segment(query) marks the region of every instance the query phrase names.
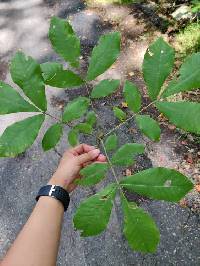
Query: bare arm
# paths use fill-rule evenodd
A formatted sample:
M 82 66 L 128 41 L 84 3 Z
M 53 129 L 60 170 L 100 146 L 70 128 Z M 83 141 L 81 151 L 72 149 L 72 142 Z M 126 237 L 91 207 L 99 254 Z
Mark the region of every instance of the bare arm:
M 62 203 L 56 199 L 50 197 L 42 196 L 38 201 L 30 217 L 5 257 L 1 263 L 1 266 L 55 266 L 58 250 L 63 217 L 64 209 Z M 48 183 L 61 186 L 70 192 L 77 187 L 72 183 L 75 179 L 80 177 L 79 172 L 84 165 L 96 161 L 102 162 L 105 161 L 105 157 L 94 147 L 84 144 L 82 144 L 73 149 L 65 152 L 55 173 Z

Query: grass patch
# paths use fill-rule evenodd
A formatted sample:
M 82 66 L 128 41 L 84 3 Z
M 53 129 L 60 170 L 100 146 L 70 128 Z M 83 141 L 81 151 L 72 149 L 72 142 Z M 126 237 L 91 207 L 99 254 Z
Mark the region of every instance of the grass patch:
M 198 23 L 193 23 L 189 25 L 183 30 L 179 33 L 177 35 L 175 39 L 175 45 L 174 43 L 175 48 L 178 53 L 180 58 L 183 58 L 192 53 L 194 53 L 200 51 L 200 24 Z

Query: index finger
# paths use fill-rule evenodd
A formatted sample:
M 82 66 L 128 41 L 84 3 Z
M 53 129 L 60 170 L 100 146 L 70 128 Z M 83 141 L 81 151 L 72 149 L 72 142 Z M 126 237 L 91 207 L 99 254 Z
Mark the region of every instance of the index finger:
M 96 147 L 83 143 L 84 144 L 81 144 L 77 146 L 72 149 L 71 148 L 71 152 L 75 152 L 79 154 L 86 153 L 92 150 L 96 149 Z

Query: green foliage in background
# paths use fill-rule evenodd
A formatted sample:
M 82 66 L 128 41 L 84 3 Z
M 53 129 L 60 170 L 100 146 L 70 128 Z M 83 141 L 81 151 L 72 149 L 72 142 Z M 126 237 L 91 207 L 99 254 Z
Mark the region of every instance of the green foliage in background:
M 196 52 L 200 51 L 200 24 L 198 23 L 192 23 L 187 26 L 181 31 L 176 35 L 174 45 L 177 52 L 180 57 L 184 58 L 188 55 L 192 53 L 196 53 Z
M 41 65 L 32 58 L 18 51 L 11 61 L 10 70 L 13 81 L 26 95 L 26 99 L 13 88 L 1 80 L 0 85 L 0 115 L 21 112 L 34 112 L 33 116 L 8 126 L 0 138 L 0 157 L 13 157 L 23 152 L 33 144 L 47 115 L 57 122 L 49 127 L 42 138 L 42 146 L 45 151 L 55 148 L 63 134 L 63 129 L 65 125 L 69 126 L 68 139 L 70 145 L 74 146 L 78 144 L 80 134 L 92 134 L 96 136 L 97 143 L 103 150 L 107 157 L 107 163 L 94 163 L 82 169 L 79 175 L 83 177 L 75 182 L 81 186 L 89 186 L 94 185 L 102 181 L 111 169 L 115 182 L 106 186 L 96 194 L 83 201 L 77 209 L 74 218 L 74 227 L 81 231 L 81 236 L 87 237 L 99 234 L 105 230 L 109 221 L 116 195 L 120 195 L 122 208 L 124 216 L 123 229 L 124 236 L 133 250 L 144 252 L 155 252 L 160 239 L 159 232 L 155 222 L 151 216 L 134 202 L 128 201 L 125 195 L 125 189 L 156 200 L 164 200 L 172 202 L 177 202 L 191 190 L 193 185 L 186 176 L 174 170 L 161 167 L 152 168 L 139 172 L 127 177 L 116 175 L 115 167 L 125 167 L 133 165 L 138 155 L 145 153 L 145 145 L 138 143 L 125 143 L 120 146 L 119 138 L 115 131 L 131 120 L 135 120 L 138 130 L 152 141 L 159 141 L 161 133 L 159 123 L 148 114 L 148 108 L 153 106 L 178 127 L 187 131 L 200 134 L 200 103 L 188 102 L 168 102 L 168 96 L 184 91 L 192 90 L 200 87 L 200 53 L 194 54 L 187 58 L 180 69 L 180 75 L 176 78 L 166 87 L 164 82 L 173 69 L 174 61 L 174 49 L 161 38 L 150 45 L 145 54 L 143 64 L 143 74 L 146 84 L 150 102 L 147 106 L 143 106 L 140 90 L 135 84 L 127 80 L 120 84 L 119 80 L 107 79 L 97 82 L 93 89 L 85 96 L 80 95 L 67 103 L 60 118 L 56 118 L 48 113 L 45 91 L 45 84 L 58 88 L 73 90 L 80 85 L 84 86 L 94 80 L 111 66 L 117 59 L 120 53 L 120 36 L 118 32 L 109 33 L 101 37 L 97 45 L 92 52 L 87 73 L 85 77 L 78 74 L 80 51 L 80 42 L 68 21 L 53 16 L 50 23 L 49 36 L 53 49 L 65 60 L 69 63 L 70 68 L 64 69 L 63 65 L 56 62 L 47 62 Z M 106 130 L 100 137 L 97 130 L 101 122 L 92 103 L 105 97 L 109 97 L 118 90 L 120 85 L 123 89 L 124 100 L 127 104 L 129 112 L 124 111 L 117 106 L 111 107 L 118 123 L 110 130 Z

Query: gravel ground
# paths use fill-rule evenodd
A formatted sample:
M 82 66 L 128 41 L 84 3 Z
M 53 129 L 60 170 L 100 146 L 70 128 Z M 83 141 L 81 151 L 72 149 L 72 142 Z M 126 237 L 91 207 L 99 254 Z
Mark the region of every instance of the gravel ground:
M 196 266 L 200 264 L 199 239 L 200 228 L 198 216 L 186 208 L 182 208 L 176 204 L 148 200 L 132 195 L 128 195 L 131 199 L 135 198 L 141 205 L 150 212 L 155 219 L 161 233 L 161 241 L 156 253 L 145 255 L 131 251 L 123 237 L 121 228 L 122 216 L 118 197 L 117 197 L 108 229 L 100 236 L 89 238 L 80 238 L 79 233 L 73 229 L 72 221 L 73 213 L 81 200 L 99 190 L 102 184 L 92 188 L 78 189 L 73 193 L 68 211 L 65 215 L 62 236 L 57 265 L 65 266 L 100 265 L 104 266 L 113 265 L 117 266 L 126 265 L 182 265 Z M 84 63 L 88 53 L 95 44 L 101 34 L 115 28 L 112 24 L 105 22 L 95 9 L 88 9 L 81 1 L 75 0 L 67 1 L 18 0 L 14 1 L 0 1 L 0 78 L 12 84 L 8 71 L 8 62 L 14 53 L 19 49 L 34 57 L 40 62 L 60 60 L 52 51 L 47 38 L 49 19 L 53 14 L 65 18 L 69 16 L 75 29 L 81 38 L 83 54 L 82 67 L 84 73 L 85 67 Z M 56 168 L 59 158 L 54 151 L 43 153 L 40 142 L 44 132 L 53 121 L 47 119 L 36 142 L 26 153 L 15 158 L 0 160 L 0 256 L 2 257 L 13 241 L 21 228 L 26 221 L 35 203 L 34 198 L 40 186 L 46 182 Z M 133 68 L 135 72 L 140 69 L 142 56 L 147 46 L 147 42 L 138 43 L 135 37 L 122 53 L 121 59 L 116 66 L 104 75 L 123 78 L 125 72 L 129 72 Z M 81 88 L 71 93 L 47 87 L 47 96 L 50 103 L 48 107 L 50 112 L 56 116 L 60 114 L 60 106 L 81 92 L 85 93 L 85 88 Z M 147 151 L 146 155 L 138 159 L 136 170 L 143 169 L 164 162 L 156 161 L 156 155 L 164 155 L 168 166 L 172 160 L 168 151 L 169 147 L 163 146 L 164 139 L 160 146 L 156 146 L 155 153 L 151 154 Z M 104 107 L 104 101 L 98 101 L 95 106 L 105 129 L 112 127 L 116 122 L 109 108 Z M 129 128 L 135 129 L 135 125 L 132 121 L 128 126 L 124 126 L 118 133 L 122 144 L 128 141 L 136 141 L 142 144 L 145 140 L 139 133 L 131 134 Z M 0 116 L 0 129 L 1 133 L 10 124 L 23 118 L 23 114 Z M 58 150 L 62 153 L 68 146 L 65 135 L 58 146 Z M 123 14 L 121 28 L 126 21 L 133 19 L 120 8 L 120 14 Z M 109 106 L 120 104 L 120 95 L 109 100 Z M 110 16 L 116 13 L 117 6 L 107 10 Z M 103 185 L 113 180 L 111 173 Z M 136 81 L 143 88 L 142 81 L 138 77 Z M 83 140 L 93 144 L 93 138 Z M 130 59 L 125 69 L 125 60 Z M 134 58 L 129 55 L 135 50 Z M 142 34 L 141 27 L 137 31 Z M 68 127 L 64 131 L 67 133 Z M 121 175 L 121 170 L 117 173 Z M 132 22 L 136 23 L 135 18 Z M 157 152 L 161 150 L 162 154 Z

